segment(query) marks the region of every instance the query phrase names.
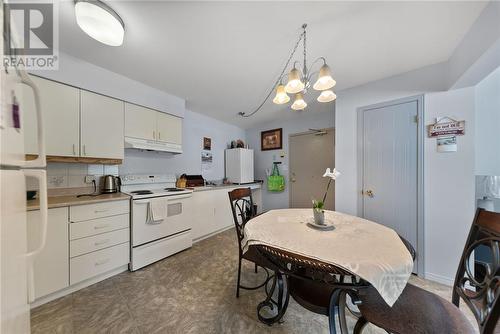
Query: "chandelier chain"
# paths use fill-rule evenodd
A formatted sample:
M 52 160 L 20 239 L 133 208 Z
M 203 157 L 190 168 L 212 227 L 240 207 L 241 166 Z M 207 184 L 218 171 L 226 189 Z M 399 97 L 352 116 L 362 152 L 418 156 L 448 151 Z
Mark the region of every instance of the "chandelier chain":
M 304 61 L 305 59 L 305 55 L 306 51 L 305 49 L 306 25 L 302 25 L 303 31 L 300 35 L 288 58 L 285 65 L 282 70 L 278 78 L 273 85 L 267 95 L 257 108 L 249 114 L 247 114 L 244 112 L 239 112 L 239 115 L 243 117 L 250 117 L 259 112 L 264 105 L 267 101 L 274 91 L 276 86 L 280 83 L 286 70 L 297 50 L 301 42 L 304 38 Z M 304 66 L 305 68 L 305 63 Z

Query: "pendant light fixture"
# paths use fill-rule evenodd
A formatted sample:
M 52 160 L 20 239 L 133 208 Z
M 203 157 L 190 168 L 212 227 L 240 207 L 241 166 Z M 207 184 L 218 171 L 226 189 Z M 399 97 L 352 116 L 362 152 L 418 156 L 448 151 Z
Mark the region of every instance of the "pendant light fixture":
M 117 13 L 110 7 L 101 1 L 97 0 L 75 0 L 75 14 L 77 23 L 80 28 L 91 37 L 104 44 L 112 46 L 119 46 L 123 44 L 124 34 L 124 25 L 123 21 Z
M 320 102 L 324 103 L 334 101 L 336 98 L 336 94 L 331 90 L 325 90 L 321 92 L 320 96 L 318 96 L 317 101 Z
M 295 95 L 295 99 L 291 107 L 294 110 L 302 110 L 306 108 L 307 107 L 307 103 L 305 102 L 303 98 L 303 94 L 299 92 Z
M 306 108 L 307 104 L 304 98 L 311 86 L 314 90 L 321 91 L 320 95 L 315 99 L 319 102 L 324 103 L 335 101 L 336 97 L 335 93 L 331 89 L 337 84 L 331 74 L 331 70 L 324 57 L 319 57 L 309 66 L 307 59 L 307 50 L 306 46 L 307 38 L 307 24 L 303 24 L 301 33 L 282 71 L 275 83 L 263 101 L 250 113 L 240 112 L 239 115 L 243 117 L 250 117 L 260 111 L 275 90 L 276 87 L 276 94 L 273 100 L 274 103 L 281 105 L 289 102 L 290 98 L 286 93 L 295 95 L 294 101 L 290 107 L 294 110 L 302 110 Z M 303 45 L 303 56 L 302 61 L 294 61 L 292 69 L 286 75 L 286 71 L 299 47 L 301 41 Z M 319 69 L 319 73 L 314 71 L 313 68 L 320 60 L 324 63 Z M 313 85 L 311 84 L 315 72 L 319 75 Z M 287 78 L 285 86 L 281 83 Z
M 287 94 L 285 90 L 285 85 L 284 87 L 281 83 L 279 86 L 278 84 L 276 91 L 276 95 L 273 101 L 276 104 L 284 104 L 289 102 L 290 101 L 290 97 Z

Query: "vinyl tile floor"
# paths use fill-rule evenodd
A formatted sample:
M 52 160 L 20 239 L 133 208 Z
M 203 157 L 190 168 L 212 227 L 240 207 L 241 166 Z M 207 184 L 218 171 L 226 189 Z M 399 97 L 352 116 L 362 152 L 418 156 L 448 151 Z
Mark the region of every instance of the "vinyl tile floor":
M 135 272 L 125 272 L 83 289 L 33 309 L 31 313 L 31 323 L 32 333 L 148 333 L 315 333 L 329 333 L 327 317 L 309 312 L 291 299 L 290 304 L 281 324 L 276 324 L 270 327 L 259 322 L 256 313 L 256 306 L 266 297 L 262 290 L 252 291 L 240 290 L 240 299 L 235 297 L 238 252 L 236 246 L 236 233 L 231 229 L 194 244 L 192 248 L 155 263 Z M 450 300 L 451 296 L 451 288 L 443 285 L 412 276 L 411 282 Z M 244 263 L 242 270 L 242 284 L 249 285 L 260 282 L 265 277 L 262 269 L 255 275 L 252 263 Z M 364 333 L 386 333 L 372 325 L 365 329 Z M 476 328 L 475 322 L 470 312 L 464 305 L 464 311 Z M 348 318 L 350 328 L 354 325 L 354 318 Z

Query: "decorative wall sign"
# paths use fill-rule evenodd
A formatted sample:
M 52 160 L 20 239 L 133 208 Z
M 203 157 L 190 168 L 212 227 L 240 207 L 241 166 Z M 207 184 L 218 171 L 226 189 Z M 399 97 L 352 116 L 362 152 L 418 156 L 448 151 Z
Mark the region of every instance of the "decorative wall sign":
M 454 134 L 453 136 L 446 136 L 438 137 L 437 140 L 437 151 L 440 152 L 456 152 L 457 150 L 457 138 Z
M 211 150 L 211 138 L 208 137 L 204 137 L 203 140 L 203 149 L 206 150 Z
M 465 121 L 458 121 L 448 117 L 444 117 L 442 118 L 438 118 L 434 124 L 428 125 L 428 137 L 432 138 L 433 137 L 437 137 L 451 135 L 465 135 Z
M 261 149 L 262 151 L 271 150 L 282 149 L 282 128 L 277 128 L 279 129 L 274 129 L 261 132 Z

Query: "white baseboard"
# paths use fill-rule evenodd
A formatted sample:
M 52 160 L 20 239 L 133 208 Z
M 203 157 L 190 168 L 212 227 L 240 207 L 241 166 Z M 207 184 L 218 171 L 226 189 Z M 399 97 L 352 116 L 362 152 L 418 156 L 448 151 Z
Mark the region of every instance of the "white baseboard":
M 195 239 L 193 239 L 193 244 L 208 238 L 225 231 L 230 230 L 228 229 L 234 228 L 234 224 L 232 224 L 228 226 L 203 236 Z
M 425 279 L 427 279 L 433 281 L 449 286 L 453 286 L 454 282 L 454 277 L 452 278 L 427 272 L 425 274 Z
M 29 305 L 31 309 L 35 308 L 51 301 L 67 295 L 89 286 L 111 277 L 128 270 L 128 264 L 117 268 L 110 271 L 76 284 L 68 287 L 62 290 L 57 291 L 46 296 L 39 298 Z

